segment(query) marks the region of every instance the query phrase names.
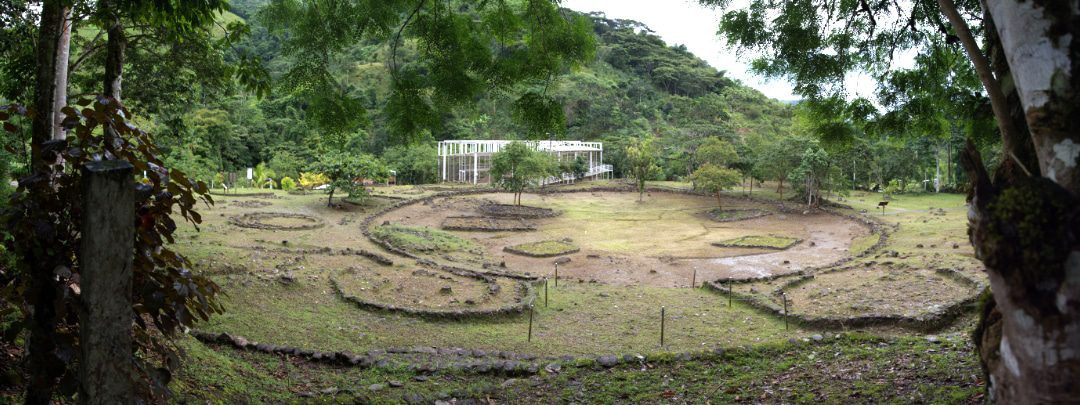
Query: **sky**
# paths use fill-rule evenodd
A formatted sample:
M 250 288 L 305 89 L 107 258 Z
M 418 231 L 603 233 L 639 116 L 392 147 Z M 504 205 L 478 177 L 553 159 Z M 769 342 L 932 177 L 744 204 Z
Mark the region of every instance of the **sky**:
M 781 100 L 796 100 L 800 97 L 792 93 L 792 85 L 784 79 L 768 79 L 755 75 L 748 70 L 753 55 L 727 48 L 721 39 L 716 33 L 722 11 L 701 6 L 697 1 L 687 0 L 563 0 L 561 5 L 572 10 L 583 12 L 599 11 L 605 13 L 608 18 L 636 20 L 646 25 L 671 46 L 679 44 L 685 45 L 689 51 L 707 62 L 716 69 L 726 71 L 728 77 L 738 79 L 747 85 L 757 89 L 769 97 Z

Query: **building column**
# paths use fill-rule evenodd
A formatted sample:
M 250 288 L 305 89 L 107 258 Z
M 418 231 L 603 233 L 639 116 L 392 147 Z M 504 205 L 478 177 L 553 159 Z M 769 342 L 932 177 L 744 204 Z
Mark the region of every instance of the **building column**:
M 442 163 L 441 167 L 442 169 L 441 173 L 442 175 L 442 180 L 444 183 L 447 179 L 447 158 L 444 154 L 442 157 L 441 155 Z
M 478 183 L 478 153 L 474 151 L 474 162 L 473 169 L 474 173 L 473 181 L 474 185 Z

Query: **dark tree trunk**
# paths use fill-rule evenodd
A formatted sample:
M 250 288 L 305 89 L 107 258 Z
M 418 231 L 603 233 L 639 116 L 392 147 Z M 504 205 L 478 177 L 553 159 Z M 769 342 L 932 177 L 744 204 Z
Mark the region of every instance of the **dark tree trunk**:
M 25 404 L 47 404 L 51 399 L 56 379 L 63 374 L 66 365 L 57 357 L 55 340 L 57 316 L 55 301 L 58 295 L 52 276 L 58 259 L 44 252 L 33 252 L 25 258 L 31 278 L 26 296 L 33 307 L 28 343 L 27 374 Z M 47 174 L 37 177 L 37 181 L 50 181 L 53 160 L 44 146 L 54 138 L 57 59 L 65 15 L 65 9 L 60 0 L 47 0 L 42 4 L 39 34 L 36 46 L 36 70 L 34 100 L 35 114 L 32 119 L 31 169 L 34 174 Z M 52 241 L 40 241 L 40 246 L 48 246 Z M 49 231 L 42 231 L 43 237 Z
M 122 22 L 119 17 L 115 17 L 108 30 L 107 51 L 105 64 L 104 87 L 104 95 L 115 98 L 118 102 L 122 100 L 123 65 L 124 65 L 127 42 Z

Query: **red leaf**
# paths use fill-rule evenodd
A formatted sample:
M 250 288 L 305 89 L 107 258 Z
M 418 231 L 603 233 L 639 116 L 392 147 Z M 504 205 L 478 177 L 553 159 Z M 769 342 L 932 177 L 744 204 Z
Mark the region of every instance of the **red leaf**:
M 17 127 L 11 123 L 5 122 L 3 125 L 4 130 L 13 133 L 17 132 Z

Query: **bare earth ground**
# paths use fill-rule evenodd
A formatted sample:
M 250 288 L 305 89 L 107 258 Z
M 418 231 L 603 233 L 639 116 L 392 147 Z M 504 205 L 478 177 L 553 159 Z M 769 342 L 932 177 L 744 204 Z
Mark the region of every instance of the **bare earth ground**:
M 639 285 L 663 287 L 688 287 L 696 272 L 699 281 L 724 277 L 747 278 L 789 273 L 812 267 L 826 266 L 848 256 L 852 240 L 870 234 L 865 226 L 842 217 L 820 212 L 805 215 L 779 213 L 749 220 L 720 223 L 711 220 L 704 214 L 716 204 L 713 198 L 667 193 L 653 193 L 643 202 L 638 202 L 635 193 L 597 192 L 581 192 L 544 195 L 525 195 L 523 205 L 556 209 L 563 214 L 553 218 L 528 220 L 538 226 L 537 232 L 463 232 L 459 234 L 483 244 L 491 261 L 504 262 L 510 270 L 553 278 L 555 273 L 552 259 L 524 257 L 503 252 L 504 247 L 530 242 L 568 238 L 581 247 L 581 251 L 567 256 L 572 260 L 559 266 L 560 277 L 593 281 L 614 285 Z M 447 217 L 477 215 L 476 207 L 486 202 L 510 203 L 510 197 L 504 193 L 438 198 L 430 205 L 411 205 L 379 217 L 376 221 L 438 228 Z M 746 235 L 766 235 L 770 234 L 801 238 L 804 242 L 783 251 L 765 249 L 716 247 L 710 244 Z M 740 199 L 728 199 L 724 209 L 769 209 L 768 206 Z

